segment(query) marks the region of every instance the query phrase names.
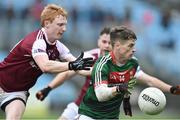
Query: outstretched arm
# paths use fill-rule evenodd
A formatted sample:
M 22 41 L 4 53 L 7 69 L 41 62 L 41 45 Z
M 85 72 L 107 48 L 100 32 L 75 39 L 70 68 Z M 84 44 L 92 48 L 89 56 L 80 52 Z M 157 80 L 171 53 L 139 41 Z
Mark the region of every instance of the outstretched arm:
M 45 99 L 51 90 L 63 84 L 65 80 L 67 80 L 76 75 L 77 74 L 83 75 L 86 76 L 91 74 L 91 70 L 87 71 L 85 70 L 81 70 L 79 71 L 68 71 L 57 74 L 57 75 L 48 85 L 48 86 L 40 90 L 36 93 L 36 97 L 37 99 L 42 101 L 43 100 Z
M 50 60 L 49 59 L 47 55 L 48 54 L 37 55 L 33 57 L 37 65 L 38 65 L 42 72 L 46 72 L 55 73 L 63 72 L 69 70 L 73 70 L 77 71 L 78 70 L 90 70 L 90 68 L 93 64 L 94 63 L 93 58 L 89 57 L 87 58 L 83 58 L 84 54 L 83 51 L 78 57 L 77 59 L 73 56 L 70 57 L 72 58 L 66 59 L 70 62 L 61 62 Z
M 142 74 L 136 78 L 141 82 L 147 84 L 149 86 L 155 87 L 160 89 L 164 92 L 169 92 L 173 94 L 180 94 L 180 86 L 179 85 L 177 86 L 172 86 L 155 77 L 154 77 L 143 72 L 142 73 Z
M 53 89 L 63 84 L 65 80 L 67 80 L 76 75 L 76 72 L 74 71 L 65 71 L 67 72 L 60 73 L 56 75 L 56 77 L 47 85 Z
M 37 99 L 42 101 L 43 100 L 45 99 L 51 90 L 63 84 L 65 80 L 68 80 L 69 79 L 76 74 L 74 71 L 68 71 L 61 73 L 57 74 L 57 75 L 48 85 L 48 86 L 40 90 L 36 93 L 36 97 Z
M 57 74 L 57 76 L 48 84 L 49 88 L 50 86 L 52 90 L 53 89 L 63 84 L 65 80 L 67 80 L 71 78 L 77 74 L 85 76 L 87 76 L 91 74 L 91 70 L 81 70 L 77 71 L 68 71 Z

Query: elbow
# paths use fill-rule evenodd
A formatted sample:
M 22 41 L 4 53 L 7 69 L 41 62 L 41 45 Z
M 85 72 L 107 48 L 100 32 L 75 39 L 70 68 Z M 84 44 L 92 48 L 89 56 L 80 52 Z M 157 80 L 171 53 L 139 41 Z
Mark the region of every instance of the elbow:
M 95 91 L 97 99 L 99 102 L 103 102 L 107 100 L 108 99 L 105 99 L 104 95 L 102 94 L 105 94 L 97 91 Z
M 112 89 L 101 85 L 101 86 L 96 87 L 95 89 L 95 93 L 98 101 L 101 102 L 107 101 L 111 99 L 112 97 L 113 99 L 112 90 Z
M 50 71 L 48 69 L 44 67 L 45 68 L 40 68 L 43 73 L 48 73 Z
M 98 101 L 101 102 L 102 102 L 109 100 L 105 98 L 100 92 L 96 92 L 96 96 Z
M 41 65 L 43 66 L 39 66 L 40 70 L 44 73 L 46 73 L 50 72 L 50 71 L 49 67 L 45 64 Z

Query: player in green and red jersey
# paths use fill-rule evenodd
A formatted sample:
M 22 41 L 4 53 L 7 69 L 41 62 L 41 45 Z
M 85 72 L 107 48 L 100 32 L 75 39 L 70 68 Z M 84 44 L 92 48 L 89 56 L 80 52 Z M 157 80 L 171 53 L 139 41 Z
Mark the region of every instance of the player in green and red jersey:
M 119 119 L 120 107 L 121 103 L 128 103 L 123 107 L 127 108 L 125 114 L 132 116 L 132 114 L 129 101 L 131 92 L 136 82 L 136 77 L 140 81 L 148 85 L 149 86 L 153 86 L 158 88 L 165 92 L 170 92 L 173 94 L 180 94 L 180 85 L 176 86 L 172 86 L 163 82 L 157 78 L 151 76 L 140 70 L 137 59 L 134 58 L 133 55 L 135 51 L 135 45 L 136 37 L 135 33 L 126 27 L 117 26 L 111 29 L 110 35 L 112 50 L 110 53 L 98 59 L 95 64 L 91 75 L 92 79 L 91 83 L 79 107 L 79 115 L 78 120 L 109 119 Z

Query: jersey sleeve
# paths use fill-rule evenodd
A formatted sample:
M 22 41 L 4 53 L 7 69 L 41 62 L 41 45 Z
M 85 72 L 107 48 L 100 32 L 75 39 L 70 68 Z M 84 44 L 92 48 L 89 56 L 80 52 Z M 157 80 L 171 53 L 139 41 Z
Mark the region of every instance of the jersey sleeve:
M 133 58 L 136 62 L 137 64 L 137 69 L 135 74 L 134 77 L 136 77 L 136 78 L 140 76 L 143 72 L 140 66 L 139 65 L 138 60 L 134 55 Z
M 32 56 L 34 57 L 38 55 L 43 55 L 41 54 L 47 55 L 46 50 L 46 44 L 44 40 L 42 39 L 38 39 L 40 40 L 36 40 L 33 44 L 32 49 L 31 53 L 32 51 Z
M 74 57 L 73 56 L 70 52 L 70 51 L 65 45 L 58 41 L 57 42 L 57 48 L 60 54 L 60 59 L 62 60 L 66 60 L 70 57 Z
M 94 81 L 95 79 L 94 85 L 95 93 L 98 100 L 99 101 L 107 101 L 115 96 L 111 93 L 113 93 L 113 88 L 109 87 L 108 86 L 109 69 L 107 62 L 108 62 L 108 60 L 105 56 L 101 58 L 97 63 L 94 70 Z
M 93 75 L 94 79 L 94 82 L 95 86 L 102 84 L 107 84 L 108 82 L 108 75 L 109 69 L 106 63 L 107 63 L 108 59 L 106 57 L 102 57 L 99 61 L 100 62 L 97 62 L 95 67 L 94 68 L 93 73 L 94 71 L 94 77 Z
M 140 67 L 139 65 L 137 68 L 136 74 L 135 72 L 135 77 L 138 78 L 143 72 Z
M 90 57 L 94 58 L 92 59 L 94 60 L 98 59 L 95 57 L 99 57 L 100 51 L 100 49 L 98 48 L 97 48 L 87 51 L 84 52 L 84 58 Z M 96 55 L 98 56 L 95 56 Z

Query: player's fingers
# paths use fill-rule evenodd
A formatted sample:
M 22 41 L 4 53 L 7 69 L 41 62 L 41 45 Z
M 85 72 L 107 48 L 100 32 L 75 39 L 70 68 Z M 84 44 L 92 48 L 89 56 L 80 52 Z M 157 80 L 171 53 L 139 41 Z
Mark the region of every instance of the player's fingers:
M 90 70 L 90 68 L 88 67 L 84 67 L 83 70 Z
M 85 52 L 81 52 L 81 53 L 77 58 L 77 60 L 80 60 L 82 57 L 83 59 L 84 53 Z
M 36 93 L 36 98 L 39 99 L 39 92 Z
M 83 58 L 83 61 L 93 61 L 93 58 L 91 57 L 87 57 L 89 58 Z
M 43 96 L 44 95 L 40 92 L 38 92 L 37 94 L 36 92 L 36 97 L 38 100 L 42 100 Z
M 92 67 L 92 64 L 86 64 L 83 66 L 88 67 Z
M 94 62 L 93 58 L 84 58 L 83 60 L 85 64 L 94 64 L 95 60 Z

